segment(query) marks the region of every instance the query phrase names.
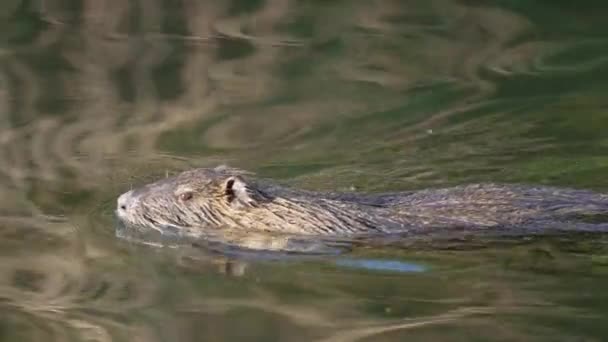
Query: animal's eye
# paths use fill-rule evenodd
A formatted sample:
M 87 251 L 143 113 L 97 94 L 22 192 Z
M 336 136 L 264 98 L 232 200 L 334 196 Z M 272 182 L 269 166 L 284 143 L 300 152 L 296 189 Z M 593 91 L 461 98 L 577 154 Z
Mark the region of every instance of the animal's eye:
M 187 192 L 182 193 L 179 195 L 179 199 L 182 201 L 187 201 L 193 198 L 193 193 L 189 191 Z

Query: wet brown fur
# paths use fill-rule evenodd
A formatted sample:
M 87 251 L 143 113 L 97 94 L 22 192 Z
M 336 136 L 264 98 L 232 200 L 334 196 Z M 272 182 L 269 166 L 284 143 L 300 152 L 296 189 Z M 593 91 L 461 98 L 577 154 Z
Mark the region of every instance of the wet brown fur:
M 130 195 L 133 205 L 129 210 L 118 215 L 123 222 L 165 233 L 177 233 L 197 236 L 219 231 L 270 232 L 310 235 L 342 235 L 375 234 L 414 231 L 431 227 L 477 229 L 520 227 L 539 230 L 560 227 L 577 230 L 590 230 L 607 229 L 607 221 L 602 218 L 608 211 L 608 196 L 590 191 L 533 186 L 489 184 L 477 184 L 438 189 L 382 194 L 342 193 L 322 193 L 291 189 L 251 178 L 247 172 L 222 166 L 214 169 L 195 169 L 136 189 Z

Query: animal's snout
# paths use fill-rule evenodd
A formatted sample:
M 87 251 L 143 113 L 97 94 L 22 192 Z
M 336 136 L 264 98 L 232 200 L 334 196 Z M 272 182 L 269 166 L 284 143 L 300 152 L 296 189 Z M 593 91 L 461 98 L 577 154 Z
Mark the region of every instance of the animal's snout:
M 131 190 L 119 196 L 117 200 L 117 206 L 116 210 L 120 215 L 120 213 L 125 214 L 131 210 L 135 204 L 136 200 L 133 195 L 133 190 Z

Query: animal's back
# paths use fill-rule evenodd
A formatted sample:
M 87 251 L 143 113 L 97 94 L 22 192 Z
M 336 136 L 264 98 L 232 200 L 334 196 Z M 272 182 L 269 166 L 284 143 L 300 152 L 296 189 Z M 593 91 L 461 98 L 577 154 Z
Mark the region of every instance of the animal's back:
M 583 225 L 589 222 L 608 226 L 608 195 L 585 190 L 537 186 L 495 184 L 477 184 L 437 189 L 429 189 L 399 194 L 389 194 L 378 197 L 378 203 L 392 208 L 394 215 L 398 220 L 410 222 L 414 225 L 452 226 L 457 225 L 464 228 L 471 227 L 511 226 L 529 224 L 541 226 L 546 224 L 567 223 L 579 223 Z

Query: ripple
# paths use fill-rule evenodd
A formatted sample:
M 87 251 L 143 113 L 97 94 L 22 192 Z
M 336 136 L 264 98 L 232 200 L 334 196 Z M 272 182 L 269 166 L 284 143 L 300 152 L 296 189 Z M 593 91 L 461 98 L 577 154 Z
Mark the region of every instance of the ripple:
M 9 0 L 2 15 L 0 63 L 0 303 L 3 328 L 9 339 L 28 341 L 130 340 L 145 341 L 241 338 L 240 330 L 262 339 L 300 338 L 306 340 L 402 339 L 464 327 L 495 337 L 497 331 L 521 341 L 532 334 L 519 323 L 499 326 L 496 314 L 520 314 L 531 322 L 546 317 L 594 319 L 597 309 L 579 303 L 588 297 L 564 300 L 578 288 L 595 289 L 562 269 L 561 279 L 539 272 L 526 276 L 527 258 L 516 271 L 496 264 L 496 256 L 422 254 L 435 257 L 432 271 L 406 273 L 343 269 L 325 260 L 252 259 L 246 267 L 221 265 L 224 260 L 191 248 L 148 248 L 117 239 L 111 217 L 116 195 L 133 186 L 194 166 L 228 163 L 311 188 L 391 190 L 484 180 L 533 181 L 601 187 L 605 182 L 606 163 L 597 147 L 607 144 L 602 133 L 607 41 L 604 32 L 594 31 L 585 10 L 568 12 L 567 24 L 555 30 L 563 18 L 559 4 L 520 5 L 444 0 L 423 1 L 313 2 L 270 0 L 239 10 L 239 3 L 152 1 L 136 4 L 115 0 L 66 3 L 59 1 L 30 2 Z M 582 273 L 589 264 L 572 256 L 568 265 Z M 571 337 L 564 327 L 550 326 L 543 333 Z M 253 249 L 266 241 L 244 240 Z M 362 255 L 363 260 L 386 260 L 373 255 Z

